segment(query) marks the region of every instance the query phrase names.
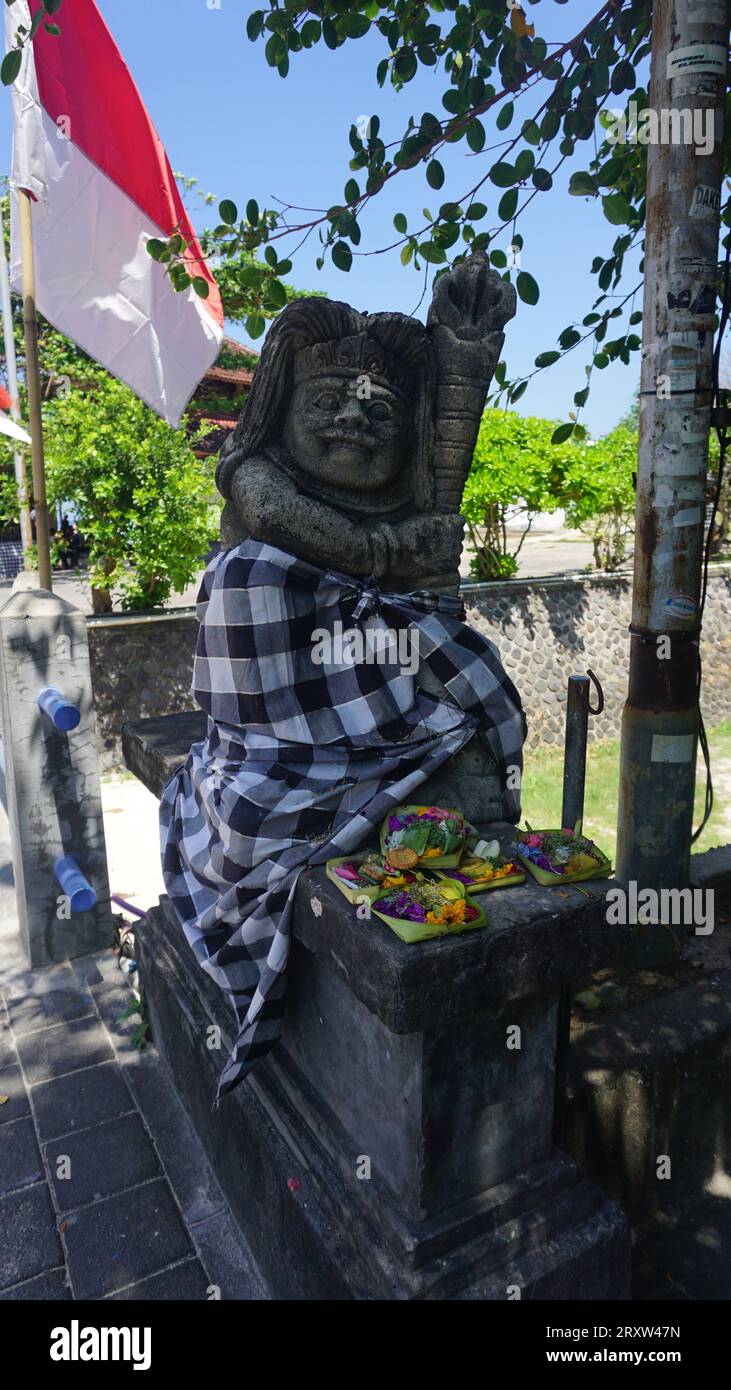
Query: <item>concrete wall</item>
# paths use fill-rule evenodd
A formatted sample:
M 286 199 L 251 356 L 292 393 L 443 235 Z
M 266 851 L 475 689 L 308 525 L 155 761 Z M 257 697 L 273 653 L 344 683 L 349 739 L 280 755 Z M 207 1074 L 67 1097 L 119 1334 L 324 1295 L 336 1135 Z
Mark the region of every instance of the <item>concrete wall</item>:
M 631 577 L 591 575 L 464 585 L 469 620 L 496 643 L 508 672 L 520 691 L 528 715 L 530 744 L 563 744 L 566 681 L 569 675 L 584 673 L 590 666 L 602 683 L 606 701 L 604 714 L 589 723 L 592 738 L 618 737 L 626 689 L 629 636 Z M 122 724 L 128 720 L 196 708 L 189 691 L 197 626 L 194 609 L 151 615 L 115 615 L 88 619 L 92 678 L 103 767 L 108 768 L 122 761 L 119 741 Z M 731 715 L 731 565 L 714 566 L 709 583 L 702 648 L 704 678 L 703 711 L 708 727 Z
M 126 721 L 197 708 L 190 692 L 193 659 L 198 625 L 193 608 L 150 615 L 114 615 L 87 619 L 92 683 L 97 715 L 97 734 L 102 770 L 124 765 L 121 750 L 121 728 Z

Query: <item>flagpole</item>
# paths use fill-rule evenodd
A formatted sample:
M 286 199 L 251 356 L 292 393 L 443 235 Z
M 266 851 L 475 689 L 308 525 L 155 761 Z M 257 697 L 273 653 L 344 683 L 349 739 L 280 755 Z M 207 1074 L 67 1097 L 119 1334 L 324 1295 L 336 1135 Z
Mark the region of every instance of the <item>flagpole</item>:
M 2 305 L 3 328 L 11 419 L 19 423 L 21 414 L 20 410 L 9 278 L 5 247 L 2 208 L 0 204 L 0 294 Z M 30 510 L 27 496 L 25 458 L 22 450 L 16 448 L 14 452 L 14 468 L 19 500 L 19 516 L 22 548 L 26 555 L 33 543 Z
M 17 189 L 22 272 L 23 314 L 25 340 L 26 378 L 31 445 L 32 469 L 39 579 L 40 589 L 52 591 L 52 579 L 41 409 L 41 397 L 38 358 L 36 309 L 35 302 L 35 273 L 32 234 L 31 203 L 30 195 L 23 189 Z

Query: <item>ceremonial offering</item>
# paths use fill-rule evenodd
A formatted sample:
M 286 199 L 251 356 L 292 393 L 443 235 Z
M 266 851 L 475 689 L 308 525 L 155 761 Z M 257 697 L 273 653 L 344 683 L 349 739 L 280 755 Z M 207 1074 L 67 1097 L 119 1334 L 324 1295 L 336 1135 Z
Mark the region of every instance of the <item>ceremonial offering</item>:
M 497 840 L 485 845 L 483 841 L 480 847 L 482 851 L 479 855 L 474 851 L 466 851 L 457 868 L 444 869 L 440 873 L 440 877 L 463 885 L 468 894 L 480 893 L 492 889 L 525 882 L 527 876 L 516 859 L 502 855 Z
M 438 869 L 457 866 L 464 848 L 467 837 L 473 830 L 460 811 L 432 806 L 408 805 L 398 807 L 384 819 L 381 830 L 381 848 L 390 865 L 399 869 L 408 870 L 420 866 Z
M 329 860 L 326 865 L 326 875 L 350 902 L 356 903 L 365 896 L 372 900 L 391 888 L 403 888 L 415 880 L 415 873 L 397 869 L 387 864 L 383 855 L 373 850 Z
M 487 917 L 481 909 L 468 902 L 463 885 L 445 882 L 433 883 L 416 874 L 414 882 L 405 888 L 394 888 L 375 899 L 371 908 L 402 940 L 411 943 L 451 933 L 457 933 L 486 925 Z
M 600 877 L 608 877 L 612 870 L 611 862 L 591 839 L 581 834 L 578 829 L 534 831 L 529 827 L 525 832 L 520 833 L 514 847 L 517 858 L 538 882 L 544 885 L 552 885 L 562 882 L 574 882 Z

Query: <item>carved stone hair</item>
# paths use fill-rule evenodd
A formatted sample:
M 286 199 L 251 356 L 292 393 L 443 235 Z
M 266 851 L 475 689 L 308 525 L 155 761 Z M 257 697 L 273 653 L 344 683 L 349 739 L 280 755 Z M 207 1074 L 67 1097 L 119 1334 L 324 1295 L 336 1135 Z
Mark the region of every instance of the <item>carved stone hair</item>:
M 268 333 L 246 403 L 234 430 L 222 447 L 216 472 L 216 485 L 223 496 L 229 498 L 232 476 L 241 463 L 280 441 L 286 412 L 294 387 L 295 356 L 301 363 L 304 350 L 364 336 L 380 350 L 382 362 L 393 364 L 394 388 L 402 394 L 407 386 L 414 426 L 408 431 L 412 496 L 421 511 L 433 507 L 433 413 L 436 390 L 436 370 L 430 334 L 418 320 L 396 313 L 361 314 L 342 302 L 310 297 L 294 301 L 283 311 Z M 344 362 L 339 362 L 335 351 L 332 371 L 355 370 Z

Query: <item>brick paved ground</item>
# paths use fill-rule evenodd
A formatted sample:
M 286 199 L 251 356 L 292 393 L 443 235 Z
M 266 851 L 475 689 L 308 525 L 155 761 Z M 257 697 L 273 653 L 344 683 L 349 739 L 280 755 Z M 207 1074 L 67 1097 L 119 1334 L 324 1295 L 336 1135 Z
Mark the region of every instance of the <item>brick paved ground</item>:
M 0 808 L 0 1098 L 0 1148 L 0 1299 L 209 1299 L 261 1299 L 267 1296 L 155 1048 L 140 1053 L 129 1041 L 137 1026 L 135 1018 L 119 1021 L 132 996 L 112 952 L 28 973 L 20 960 L 6 820 Z

